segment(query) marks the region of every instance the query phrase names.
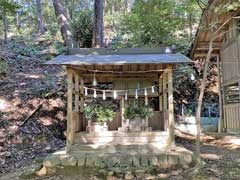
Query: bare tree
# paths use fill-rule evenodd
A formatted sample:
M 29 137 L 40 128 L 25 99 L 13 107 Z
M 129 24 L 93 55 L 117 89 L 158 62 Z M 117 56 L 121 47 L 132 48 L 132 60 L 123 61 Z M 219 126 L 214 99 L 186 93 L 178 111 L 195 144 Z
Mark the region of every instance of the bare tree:
M 65 44 L 68 47 L 73 47 L 73 39 L 70 27 L 68 20 L 68 17 L 67 19 L 66 14 L 64 10 L 60 0 L 53 0 L 53 4 L 58 23 L 60 27 L 61 34 Z
M 104 34 L 103 33 L 103 0 L 95 0 L 94 7 L 94 20 L 93 37 L 93 47 L 103 47 Z
M 208 51 L 206 58 L 204 67 L 203 78 L 201 82 L 200 91 L 199 95 L 198 100 L 196 115 L 197 137 L 196 135 L 196 161 L 198 166 L 202 166 L 202 162 L 200 156 L 200 141 L 201 117 L 202 105 L 207 78 L 208 69 L 211 57 L 212 57 L 213 46 L 214 40 L 215 40 L 219 37 L 222 36 L 228 32 L 230 30 L 225 31 L 222 33 L 220 33 L 220 30 L 222 30 L 226 24 L 236 16 L 239 11 L 239 10 L 232 14 L 230 18 L 226 19 L 220 26 L 217 26 L 217 22 L 214 16 L 214 15 L 218 16 L 217 15 L 212 9 L 212 13 L 207 11 L 204 18 L 206 18 L 205 21 L 205 27 L 202 28 L 206 29 L 209 32 L 210 36 Z M 211 13 L 213 17 L 210 23 L 208 20 L 209 19 L 207 16 Z
M 41 9 L 41 0 L 36 0 L 36 12 L 38 24 L 38 33 L 43 34 L 46 32 L 46 28 L 44 23 Z

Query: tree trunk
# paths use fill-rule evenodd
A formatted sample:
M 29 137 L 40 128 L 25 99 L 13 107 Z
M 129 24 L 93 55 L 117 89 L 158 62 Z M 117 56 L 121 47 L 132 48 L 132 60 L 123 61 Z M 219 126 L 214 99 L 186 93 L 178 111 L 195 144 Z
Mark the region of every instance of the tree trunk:
M 21 26 L 21 21 L 18 11 L 16 14 L 16 25 L 18 30 L 20 30 Z
M 60 0 L 53 0 L 53 5 L 55 10 L 56 18 L 57 16 L 58 23 L 60 27 L 61 34 L 65 44 L 65 46 L 69 47 L 73 47 L 73 39 L 68 20 L 65 14 L 65 12 L 62 5 L 61 4 Z
M 41 0 L 36 0 L 36 12 L 38 24 L 38 33 L 43 34 L 46 32 L 46 28 L 44 23 L 42 14 L 41 9 Z
M 5 14 L 3 18 L 4 32 L 4 43 L 7 43 L 7 39 L 8 33 L 7 35 L 8 31 L 8 22 L 7 17 Z
M 200 92 L 198 100 L 197 110 L 196 115 L 197 135 L 196 140 L 196 160 L 198 165 L 202 164 L 201 163 L 200 152 L 200 135 L 201 123 L 200 125 L 201 120 L 201 116 L 202 104 L 204 93 L 205 88 L 207 79 L 207 75 L 208 67 L 210 60 L 213 47 L 213 38 L 210 38 L 208 54 L 207 55 L 205 63 L 203 77 L 200 88 Z
M 65 14 L 68 20 L 69 20 L 70 22 L 71 18 L 69 11 L 69 7 L 70 9 L 69 5 L 69 0 L 65 0 Z M 70 10 L 70 11 L 71 11 L 72 10 Z
M 103 32 L 103 0 L 95 0 L 94 7 L 94 20 L 93 37 L 93 47 L 100 48 L 98 47 L 103 47 L 103 35 L 104 37 Z

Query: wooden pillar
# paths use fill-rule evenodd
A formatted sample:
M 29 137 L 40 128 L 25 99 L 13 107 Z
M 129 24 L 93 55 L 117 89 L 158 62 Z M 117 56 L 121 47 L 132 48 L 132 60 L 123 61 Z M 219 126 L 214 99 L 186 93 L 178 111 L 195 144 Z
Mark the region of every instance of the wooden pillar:
M 159 111 L 163 111 L 163 75 L 162 73 L 159 77 Z
M 168 138 L 168 147 L 171 149 L 175 148 L 175 144 L 174 131 L 174 111 L 173 94 L 173 88 L 172 71 L 172 66 L 170 65 L 168 65 L 168 103 L 169 119 L 169 124 L 168 133 L 169 131 Z
M 163 76 L 163 110 L 164 126 L 164 131 L 166 131 L 168 127 L 168 118 L 167 118 L 168 116 L 167 111 L 168 107 L 167 102 L 167 72 L 164 71 Z
M 125 130 L 126 126 L 126 124 L 124 120 L 124 115 L 125 101 L 124 97 L 122 97 L 120 102 L 120 106 L 121 120 L 121 130 Z
M 81 126 L 83 129 L 83 131 L 86 131 L 86 128 L 87 124 L 84 118 L 83 109 L 84 111 L 84 90 L 83 85 L 84 87 L 84 81 L 83 77 L 80 77 L 80 86 L 81 84 L 80 91 L 80 95 L 81 93 L 80 100 L 80 109 L 81 115 L 79 119 Z
M 163 75 L 162 73 L 159 77 L 159 84 L 158 82 L 159 86 L 159 105 L 160 121 L 160 126 L 161 130 L 164 130 L 164 120 L 163 105 L 163 79 L 162 75 Z
M 67 92 L 67 136 L 66 151 L 69 152 L 71 148 L 72 143 L 73 144 L 75 132 L 74 133 L 73 121 L 72 123 L 73 115 L 73 73 L 71 69 L 69 68 L 67 68 L 67 85 L 68 83 Z
M 222 101 L 222 97 L 221 88 L 222 90 L 221 86 L 221 82 L 220 67 L 219 57 L 217 54 L 217 68 L 218 82 L 218 86 L 219 102 L 219 119 L 218 128 L 218 132 L 222 132 L 223 128 L 223 116 L 222 118 L 223 110 Z
M 149 125 L 149 118 L 147 117 L 144 121 L 144 130 L 145 130 L 149 131 L 149 127 L 148 129 Z M 149 104 L 148 100 L 148 96 L 145 96 L 145 106 L 148 106 Z
M 79 77 L 77 73 L 75 71 L 74 75 L 75 85 L 75 107 L 74 105 L 75 111 L 74 109 L 75 118 L 73 118 L 75 126 L 75 132 L 79 132 L 80 128 L 79 115 Z

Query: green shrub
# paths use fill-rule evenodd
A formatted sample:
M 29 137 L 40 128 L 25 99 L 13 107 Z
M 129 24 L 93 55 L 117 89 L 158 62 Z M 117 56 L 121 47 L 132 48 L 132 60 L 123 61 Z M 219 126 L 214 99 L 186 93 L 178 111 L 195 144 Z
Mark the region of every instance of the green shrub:
M 114 117 L 115 113 L 113 109 L 114 108 L 108 105 L 89 105 L 84 107 L 84 114 L 86 119 L 89 120 L 94 120 L 92 121 L 96 120 L 96 122 L 103 122 L 112 121 Z
M 0 74 L 5 74 L 7 70 L 7 63 L 5 61 L 1 60 L 0 61 Z
M 92 46 L 93 30 L 93 12 L 88 10 L 83 10 L 78 13 L 78 17 L 75 17 L 73 20 L 71 25 L 74 38 L 76 45 L 74 46 L 79 47 L 84 47 L 89 48 Z
M 146 105 L 139 103 L 141 104 L 137 104 L 135 105 L 131 104 L 126 107 L 124 112 L 124 116 L 125 118 L 130 120 L 139 117 L 142 119 L 150 118 L 153 114 L 153 109 L 148 106 L 144 106 Z

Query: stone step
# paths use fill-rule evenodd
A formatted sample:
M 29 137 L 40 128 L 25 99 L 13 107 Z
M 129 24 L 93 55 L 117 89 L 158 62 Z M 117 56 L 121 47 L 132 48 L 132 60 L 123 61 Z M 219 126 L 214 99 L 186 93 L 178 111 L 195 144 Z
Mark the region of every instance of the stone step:
M 191 163 L 193 154 L 189 151 L 181 147 L 177 147 L 175 151 L 164 152 L 157 154 L 139 154 L 133 155 L 118 153 L 108 153 L 102 154 L 98 153 L 92 154 L 71 152 L 71 154 L 61 153 L 51 155 L 46 158 L 43 163 L 44 167 L 50 168 L 60 166 L 65 166 L 86 167 L 109 168 L 124 168 L 129 167 L 133 168 L 146 167 L 158 167 L 163 168 L 170 167 L 178 165 L 187 165 Z
M 163 136 L 157 137 L 122 137 L 87 137 L 81 136 L 80 138 L 76 138 L 75 141 L 75 143 L 84 144 L 92 144 L 103 143 L 108 144 L 106 143 L 123 144 L 127 144 L 134 143 L 132 144 L 143 143 L 152 143 L 156 142 L 161 143 L 165 143 L 167 141 L 167 137 L 161 137 Z
M 75 138 L 75 143 L 84 144 L 94 144 L 99 143 L 112 144 L 110 143 L 119 144 L 129 144 L 148 143 L 166 143 L 166 142 L 168 135 L 166 132 L 117 132 L 107 131 L 109 132 L 99 133 L 78 133 Z
M 140 144 L 118 145 L 114 145 L 96 144 L 92 145 L 80 144 L 76 144 L 71 147 L 71 152 L 75 152 L 88 153 L 88 154 L 93 153 L 100 153 L 98 154 L 105 153 L 113 153 L 132 154 L 145 154 L 160 153 L 164 152 L 167 148 L 167 144 L 165 143 L 160 143 L 162 144 L 156 143 L 152 143 L 148 144 Z

